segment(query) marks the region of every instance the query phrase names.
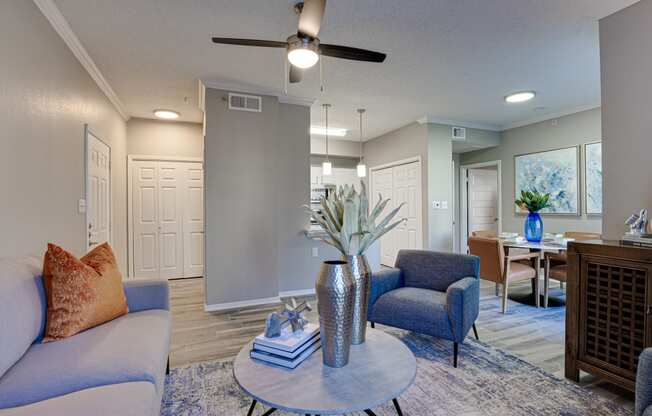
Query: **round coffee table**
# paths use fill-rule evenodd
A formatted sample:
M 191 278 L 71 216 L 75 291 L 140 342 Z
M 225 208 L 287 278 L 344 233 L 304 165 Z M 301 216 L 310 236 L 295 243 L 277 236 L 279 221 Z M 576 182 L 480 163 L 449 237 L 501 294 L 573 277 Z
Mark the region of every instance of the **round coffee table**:
M 342 368 L 332 368 L 323 365 L 321 349 L 314 353 L 294 370 L 287 369 L 251 359 L 249 355 L 253 343 L 245 346 L 238 355 L 234 363 L 234 376 L 239 385 L 253 400 L 248 413 L 251 416 L 258 402 L 271 408 L 262 415 L 267 416 L 278 410 L 307 415 L 336 415 L 358 411 L 362 411 L 371 416 L 376 415 L 371 409 L 392 400 L 399 416 L 403 415 L 397 399 L 414 381 L 416 374 L 416 361 L 414 355 L 400 340 L 379 330 L 368 329 L 366 343 L 351 347 L 349 364 Z

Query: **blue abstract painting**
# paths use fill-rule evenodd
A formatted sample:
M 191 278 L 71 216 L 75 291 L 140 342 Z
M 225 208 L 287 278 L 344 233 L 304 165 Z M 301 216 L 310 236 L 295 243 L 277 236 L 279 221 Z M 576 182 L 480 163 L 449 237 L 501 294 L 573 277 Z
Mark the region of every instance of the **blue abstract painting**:
M 579 214 L 579 199 L 578 150 L 577 146 L 562 149 L 515 156 L 515 188 L 516 196 L 520 195 L 521 191 L 536 191 L 542 193 L 549 193 L 551 206 L 541 211 L 542 213 L 555 214 Z M 520 212 L 518 206 L 515 211 Z
M 586 210 L 587 214 L 602 214 L 602 166 L 601 143 L 591 143 L 585 145 L 585 178 L 586 184 L 585 188 L 586 196 Z

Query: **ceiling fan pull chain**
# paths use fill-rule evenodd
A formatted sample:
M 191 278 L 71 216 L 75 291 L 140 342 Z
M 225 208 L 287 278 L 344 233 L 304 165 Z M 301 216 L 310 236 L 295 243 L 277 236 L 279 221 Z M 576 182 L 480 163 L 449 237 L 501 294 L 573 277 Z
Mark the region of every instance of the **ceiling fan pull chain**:
M 320 90 L 323 94 L 324 91 L 323 76 L 323 58 L 322 60 L 320 56 L 319 62 L 320 80 Z
M 286 96 L 288 93 L 288 79 L 289 75 L 288 66 L 288 59 L 286 54 L 284 54 L 284 92 Z

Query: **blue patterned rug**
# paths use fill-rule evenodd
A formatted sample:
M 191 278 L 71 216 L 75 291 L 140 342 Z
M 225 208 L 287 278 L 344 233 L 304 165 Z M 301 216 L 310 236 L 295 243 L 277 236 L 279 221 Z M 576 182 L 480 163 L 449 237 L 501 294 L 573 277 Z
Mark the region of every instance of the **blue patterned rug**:
M 403 340 L 417 357 L 417 375 L 415 383 L 399 398 L 405 416 L 424 416 L 428 415 L 445 416 L 510 416 L 514 415 L 541 416 L 622 416 L 631 416 L 631 411 L 594 393 L 563 379 L 558 378 L 514 356 L 470 338 L 460 349 L 460 363 L 457 369 L 451 365 L 452 343 L 399 330 L 385 330 Z M 166 381 L 161 415 L 169 416 L 238 416 L 246 414 L 251 401 L 239 388 L 233 378 L 231 362 L 209 362 L 172 370 Z M 373 409 L 379 416 L 396 416 L 395 411 L 390 403 L 384 407 Z M 254 415 L 260 416 L 265 410 L 259 405 Z M 273 413 L 286 416 L 286 413 Z

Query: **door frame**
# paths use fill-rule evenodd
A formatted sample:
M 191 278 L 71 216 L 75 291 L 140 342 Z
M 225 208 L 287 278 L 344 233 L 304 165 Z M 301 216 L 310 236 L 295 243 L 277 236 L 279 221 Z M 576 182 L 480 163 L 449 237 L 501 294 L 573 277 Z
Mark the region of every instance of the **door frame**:
M 464 248 L 468 246 L 468 170 L 471 169 L 495 166 L 497 167 L 497 201 L 498 233 L 502 233 L 502 169 L 501 160 L 494 160 L 492 161 L 460 165 L 460 179 L 459 184 L 460 188 L 459 192 L 460 198 L 460 213 L 459 226 L 460 238 L 458 249 L 460 253 L 466 253 Z
M 84 207 L 85 219 L 85 226 L 84 230 L 86 249 L 88 251 L 90 247 L 90 237 L 88 232 L 89 226 L 89 195 L 88 193 L 90 188 L 89 183 L 89 144 L 90 136 L 107 146 L 109 150 L 109 182 L 108 186 L 109 196 L 109 209 L 108 213 L 109 227 L 109 239 L 108 244 L 113 245 L 113 207 L 112 172 L 112 150 L 111 146 L 92 131 L 88 124 L 84 124 L 84 165 L 83 196 L 85 203 Z
M 419 246 L 421 249 L 425 246 L 424 241 L 424 218 L 423 201 L 424 199 L 422 185 L 423 187 L 423 168 L 422 159 L 420 155 L 415 156 L 387 163 L 374 166 L 369 168 L 368 185 L 369 192 L 368 199 L 372 205 L 374 200 L 373 177 L 374 173 L 380 170 L 413 163 L 418 162 L 419 164 L 419 195 L 420 197 L 418 203 L 420 217 L 418 235 L 417 239 Z
M 177 157 L 153 155 L 147 155 L 131 154 L 127 156 L 127 168 L 128 182 L 127 199 L 128 219 L 127 224 L 128 228 L 127 257 L 128 255 L 128 278 L 134 278 L 134 255 L 133 251 L 134 247 L 133 205 L 133 199 L 132 195 L 133 189 L 133 163 L 137 161 L 176 162 L 191 162 L 204 164 L 203 158 L 199 157 Z

